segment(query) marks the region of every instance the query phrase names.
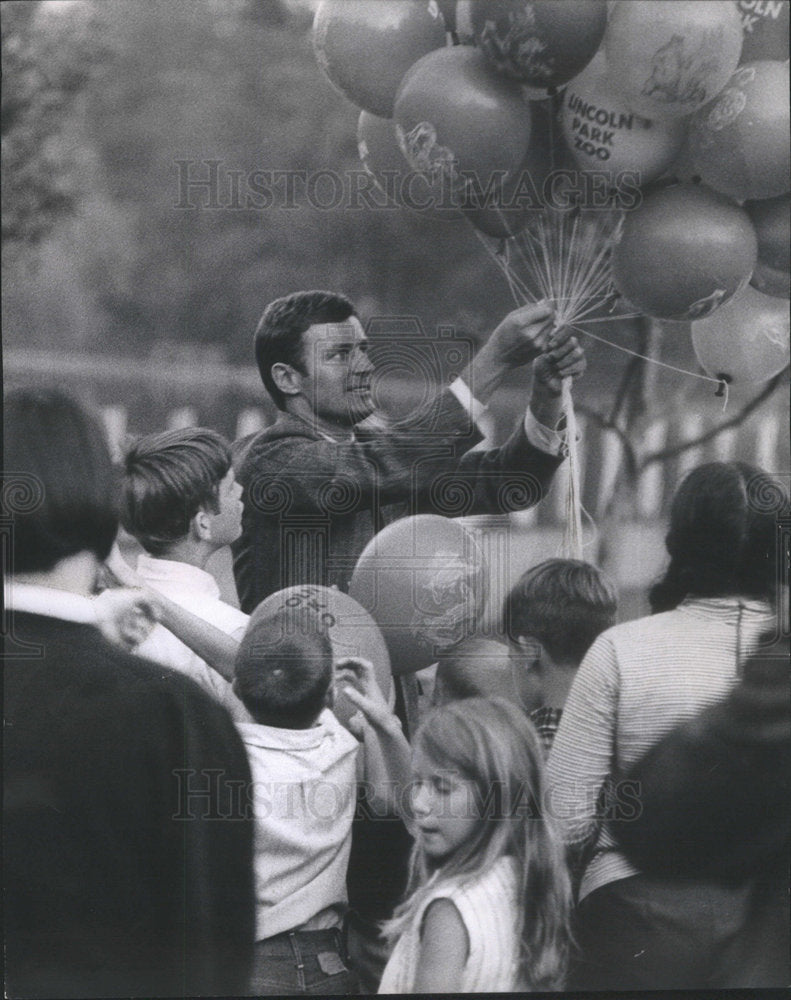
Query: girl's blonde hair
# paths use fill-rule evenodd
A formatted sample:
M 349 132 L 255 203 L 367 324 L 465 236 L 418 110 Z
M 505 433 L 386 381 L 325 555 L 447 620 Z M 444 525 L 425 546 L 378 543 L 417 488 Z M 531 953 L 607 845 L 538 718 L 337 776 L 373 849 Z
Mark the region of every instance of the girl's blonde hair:
M 523 901 L 516 930 L 520 943 L 520 978 L 528 990 L 562 989 L 570 946 L 571 885 L 562 844 L 556 833 L 552 818 L 545 810 L 543 755 L 536 729 L 522 711 L 503 698 L 465 698 L 432 711 L 418 731 L 413 744 L 434 763 L 438 771 L 452 771 L 478 789 L 474 806 L 481 820 L 469 841 L 438 864 L 433 863 L 417 841 L 412 853 L 406 898 L 382 930 L 391 941 L 398 938 L 439 880 L 463 883 L 490 869 L 501 856 L 513 856 L 517 866 L 519 899 Z

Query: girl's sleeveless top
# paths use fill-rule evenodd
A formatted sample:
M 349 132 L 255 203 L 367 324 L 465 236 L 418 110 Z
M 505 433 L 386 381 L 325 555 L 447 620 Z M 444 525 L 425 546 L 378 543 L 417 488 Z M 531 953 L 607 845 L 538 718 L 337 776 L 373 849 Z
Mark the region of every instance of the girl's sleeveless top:
M 415 913 L 406 930 L 396 943 L 381 980 L 378 993 L 413 993 L 420 950 L 420 932 L 426 909 L 435 899 L 446 898 L 454 903 L 466 928 L 469 940 L 469 952 L 460 987 L 460 992 L 510 992 L 521 988 L 518 967 L 519 944 L 516 933 L 519 906 L 516 864 L 513 858 L 503 857 L 484 873 L 461 880 L 439 880 Z

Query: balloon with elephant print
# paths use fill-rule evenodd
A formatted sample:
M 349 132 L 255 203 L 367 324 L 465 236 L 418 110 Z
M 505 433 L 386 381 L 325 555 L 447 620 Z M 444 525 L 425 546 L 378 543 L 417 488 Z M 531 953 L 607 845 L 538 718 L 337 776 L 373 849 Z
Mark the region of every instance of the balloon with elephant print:
M 759 61 L 739 67 L 717 99 L 694 116 L 690 131 L 690 143 L 697 172 L 705 182 L 719 191 L 741 200 L 770 198 L 787 192 L 791 183 L 791 132 L 789 112 L 789 65 L 778 61 Z
M 611 184 L 615 186 L 618 173 L 628 171 L 636 173 L 639 186 L 660 176 L 680 154 L 688 129 L 684 119 L 650 121 L 631 110 L 616 86 L 609 78 L 605 56 L 601 52 L 567 87 L 563 95 L 561 117 L 564 138 L 579 167 L 584 170 L 607 171 L 611 176 Z
M 492 70 L 479 50 L 462 45 L 432 52 L 420 59 L 406 74 L 399 88 L 395 104 L 396 129 L 401 147 L 410 165 L 433 179 L 444 172 L 456 190 L 466 187 L 465 174 L 472 174 L 484 188 L 496 177 L 506 180 L 516 172 L 525 157 L 531 133 L 531 110 L 516 81 L 506 79 Z
M 363 110 L 358 119 L 357 136 L 358 152 L 364 168 L 385 200 L 385 204 L 405 207 L 423 216 L 438 221 L 460 221 L 458 199 L 452 190 L 450 178 L 440 171 L 433 179 L 411 167 L 402 152 L 396 134 L 394 120 L 381 118 Z
M 498 72 L 534 87 L 552 88 L 565 83 L 579 73 L 595 54 L 601 43 L 607 23 L 607 8 L 598 0 L 488 0 L 472 4 L 472 24 L 476 42 Z
M 604 43 L 611 80 L 616 81 L 628 106 L 651 120 L 687 116 L 712 100 L 725 85 L 738 65 L 742 44 L 742 26 L 737 7 L 729 0 L 675 0 L 668 2 L 645 0 L 631 0 L 615 4 L 610 17 Z

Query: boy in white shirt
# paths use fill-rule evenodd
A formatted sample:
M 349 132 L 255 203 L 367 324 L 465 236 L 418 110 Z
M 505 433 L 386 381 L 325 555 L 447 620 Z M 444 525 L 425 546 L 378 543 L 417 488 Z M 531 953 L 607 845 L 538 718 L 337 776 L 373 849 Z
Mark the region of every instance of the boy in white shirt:
M 234 689 L 255 721 L 236 725 L 247 748 L 253 783 L 249 799 L 255 823 L 254 856 L 256 908 L 256 948 L 250 991 L 253 995 L 310 993 L 353 994 L 359 991 L 357 978 L 348 967 L 341 931 L 347 902 L 346 878 L 358 781 L 363 779 L 377 809 L 395 812 L 394 792 L 403 793 L 408 778 L 409 748 L 398 722 L 376 684 L 372 665 L 364 660 L 346 659 L 333 666 L 331 643 L 314 614 L 292 611 L 260 614 L 255 611 L 237 656 Z M 333 672 L 336 683 L 345 684 L 345 695 L 360 709 L 349 725 L 363 741 L 364 750 L 328 709 L 334 697 Z
M 222 600 L 216 580 L 205 568 L 211 555 L 235 540 L 241 532 L 241 488 L 235 481 L 229 445 L 218 433 L 206 428 L 185 428 L 142 437 L 128 450 L 124 462 L 122 519 L 125 529 L 138 540 L 146 551 L 138 557 L 137 572 L 144 584 L 237 641 L 243 636 L 249 616 Z M 223 676 L 162 625 L 157 625 L 149 637 L 137 647 L 137 652 L 190 677 L 231 712 L 235 722 L 250 718 L 231 690 L 230 675 Z

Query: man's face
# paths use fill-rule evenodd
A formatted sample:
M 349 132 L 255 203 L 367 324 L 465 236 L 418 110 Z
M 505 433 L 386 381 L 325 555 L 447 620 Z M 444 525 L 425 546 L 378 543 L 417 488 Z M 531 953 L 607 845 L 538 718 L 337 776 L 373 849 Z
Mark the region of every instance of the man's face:
M 367 355 L 368 342 L 359 320 L 354 316 L 340 323 L 312 325 L 302 335 L 302 348 L 303 366 L 306 373 L 303 380 L 303 393 L 314 413 L 320 419 L 344 426 L 352 426 L 371 414 L 376 409 L 371 392 L 371 380 L 374 368 Z

